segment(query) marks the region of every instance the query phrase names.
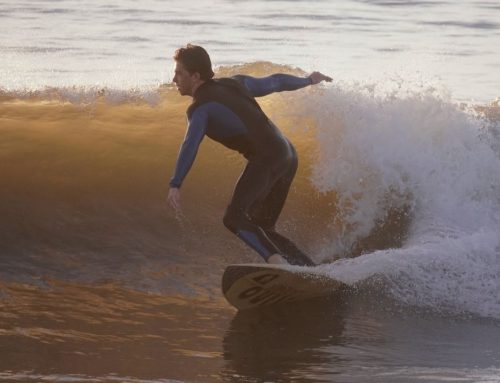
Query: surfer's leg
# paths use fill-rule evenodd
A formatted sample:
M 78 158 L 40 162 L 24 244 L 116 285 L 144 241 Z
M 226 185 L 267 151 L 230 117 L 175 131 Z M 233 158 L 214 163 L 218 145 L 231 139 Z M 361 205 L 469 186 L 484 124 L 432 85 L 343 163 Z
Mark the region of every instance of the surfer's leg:
M 251 218 L 252 222 L 262 228 L 267 236 L 278 248 L 288 262 L 294 265 L 300 265 L 313 266 L 314 262 L 290 240 L 282 235 L 276 232 L 275 227 L 276 223 L 283 208 L 298 166 L 298 161 L 295 150 L 290 143 L 290 147 L 293 155 L 287 170 L 273 185 L 268 194 L 264 196 L 253 204 L 251 211 Z
M 250 214 L 252 221 L 266 230 L 270 230 L 274 228 L 284 206 L 293 180 L 298 167 L 298 159 L 294 148 L 289 142 L 289 157 L 283 169 L 277 177 L 273 179 L 271 185 L 267 188 L 267 193 L 263 194 L 251 205 Z
M 271 168 L 263 162 L 258 160 L 249 161 L 245 169 L 237 182 L 231 201 L 225 213 L 223 221 L 225 226 L 234 233 L 248 245 L 256 251 L 267 261 L 273 262 L 277 257 L 272 256 L 280 253 L 279 249 L 269 238 L 263 229 L 253 222 L 248 213 L 251 206 L 264 195 L 266 195 L 272 180 L 272 175 Z

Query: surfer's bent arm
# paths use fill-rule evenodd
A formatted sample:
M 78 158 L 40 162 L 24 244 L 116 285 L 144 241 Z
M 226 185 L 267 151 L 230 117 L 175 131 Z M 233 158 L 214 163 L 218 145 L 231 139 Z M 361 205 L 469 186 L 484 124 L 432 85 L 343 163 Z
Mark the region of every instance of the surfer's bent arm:
M 185 138 L 180 150 L 177 160 L 174 175 L 171 179 L 169 184 L 171 188 L 180 188 L 185 178 L 192 166 L 196 157 L 200 144 L 204 137 L 207 127 L 208 113 L 206 109 L 202 107 L 198 107 L 188 120 L 188 126 Z
M 286 74 L 274 74 L 270 76 L 261 78 L 257 78 L 245 75 L 237 75 L 232 77 L 246 87 L 247 90 L 255 97 L 261 97 L 275 92 L 290 91 L 300 89 L 310 85 L 316 84 L 324 80 L 327 81 L 331 81 L 331 78 L 318 72 L 313 72 L 309 77 L 302 77 Z

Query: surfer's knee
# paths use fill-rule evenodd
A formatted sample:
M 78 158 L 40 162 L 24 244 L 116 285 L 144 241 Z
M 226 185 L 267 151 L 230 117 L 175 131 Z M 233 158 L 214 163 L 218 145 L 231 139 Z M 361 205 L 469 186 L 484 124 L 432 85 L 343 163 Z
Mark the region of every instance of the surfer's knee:
M 240 227 L 242 219 L 240 214 L 236 211 L 234 209 L 228 208 L 225 213 L 223 219 L 223 223 L 225 227 L 231 231 L 231 232 L 236 233 Z
M 233 220 L 231 218 L 233 217 L 231 217 L 226 214 L 223 218 L 223 223 L 226 228 L 232 232 L 236 232 Z

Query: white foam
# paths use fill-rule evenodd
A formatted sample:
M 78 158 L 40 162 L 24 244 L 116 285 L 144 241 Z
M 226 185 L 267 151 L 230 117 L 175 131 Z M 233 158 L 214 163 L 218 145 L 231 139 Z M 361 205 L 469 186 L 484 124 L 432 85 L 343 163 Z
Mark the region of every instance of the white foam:
M 47 101 L 53 101 L 68 102 L 78 105 L 86 105 L 93 104 L 99 100 L 103 100 L 109 104 L 114 105 L 135 102 L 143 102 L 155 107 L 161 100 L 161 91 L 165 86 L 147 86 L 125 89 L 114 88 L 94 86 L 71 86 L 69 87 L 53 87 L 27 88 L 15 90 L 10 90 L 0 86 L 0 96 L 8 97 L 18 99 L 41 99 Z M 172 90 L 172 87 L 167 88 Z
M 483 120 L 472 111 L 457 105 L 431 87 L 404 85 L 399 90 L 385 91 L 379 86 L 356 84 L 340 84 L 317 92 L 307 102 L 307 112 L 317 116 L 318 136 L 320 155 L 314 171 L 314 184 L 322 191 L 334 191 L 339 192 L 345 226 L 343 232 L 332 234 L 331 245 L 323 252 L 330 254 L 349 247 L 355 240 L 368 234 L 378 220 L 391 207 L 411 206 L 412 221 L 408 240 L 402 248 L 375 252 L 325 268 L 326 272 L 349 283 L 355 283 L 366 278 L 377 275 L 386 280 L 390 293 L 400 301 L 408 304 L 457 311 L 471 312 L 479 315 L 500 318 L 500 161 L 494 149 L 498 144 Z

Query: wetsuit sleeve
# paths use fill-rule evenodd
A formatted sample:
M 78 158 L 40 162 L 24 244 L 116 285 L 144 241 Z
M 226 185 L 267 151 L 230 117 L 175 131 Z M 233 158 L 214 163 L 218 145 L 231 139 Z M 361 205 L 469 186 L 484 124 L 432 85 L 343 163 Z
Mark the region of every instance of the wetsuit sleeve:
M 301 77 L 285 74 L 274 74 L 267 77 L 259 78 L 243 75 L 237 75 L 232 78 L 236 80 L 246 87 L 247 90 L 251 93 L 253 97 L 258 97 L 267 95 L 276 92 L 296 90 L 312 84 L 310 77 Z
M 203 107 L 198 107 L 188 120 L 188 126 L 185 138 L 180 150 L 177 160 L 174 174 L 169 183 L 170 187 L 180 188 L 184 179 L 190 170 L 198 152 L 199 146 L 203 139 L 207 129 L 208 113 Z

